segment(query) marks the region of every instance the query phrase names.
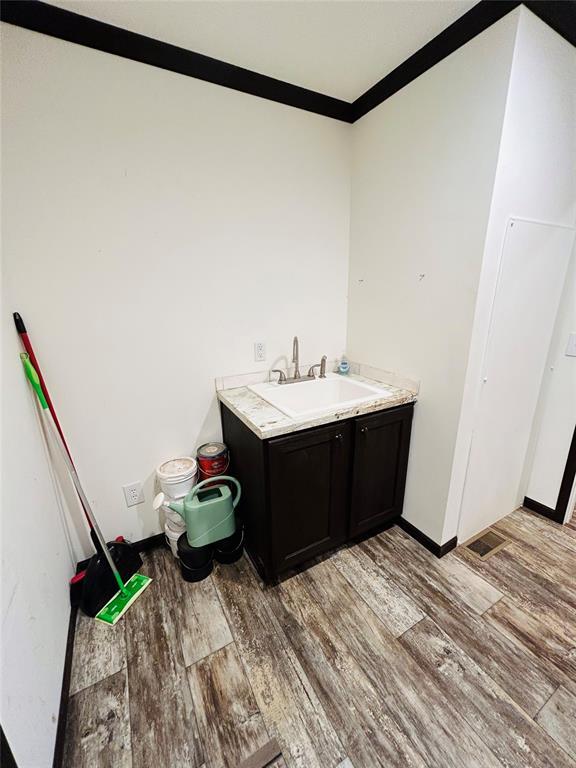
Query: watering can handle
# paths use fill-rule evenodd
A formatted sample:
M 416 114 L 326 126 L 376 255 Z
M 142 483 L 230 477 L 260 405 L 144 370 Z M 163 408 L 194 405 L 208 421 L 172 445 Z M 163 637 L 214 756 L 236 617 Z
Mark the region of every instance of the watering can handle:
M 235 508 L 240 500 L 241 492 L 241 487 L 239 482 L 233 477 L 224 475 L 220 475 L 205 479 L 193 487 L 188 496 L 187 499 L 191 501 L 192 499 L 201 488 L 208 484 L 213 484 L 218 481 L 229 481 L 235 485 L 236 489 L 236 494 L 233 501 L 233 507 Z

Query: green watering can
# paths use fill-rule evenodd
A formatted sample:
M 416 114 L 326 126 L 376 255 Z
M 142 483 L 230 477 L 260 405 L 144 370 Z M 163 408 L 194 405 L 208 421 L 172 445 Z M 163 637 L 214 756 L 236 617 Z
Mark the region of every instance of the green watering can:
M 221 475 L 204 480 L 193 487 L 183 500 L 170 501 L 167 505 L 181 516 L 186 523 L 187 539 L 190 546 L 195 547 L 201 547 L 231 536 L 235 531 L 235 518 L 234 511 L 242 494 L 240 484 L 234 477 Z M 165 495 L 161 493 L 155 497 L 153 504 L 155 509 L 159 509 L 166 501 Z M 236 493 L 234 499 L 229 486 L 218 481 L 227 481 L 235 485 Z

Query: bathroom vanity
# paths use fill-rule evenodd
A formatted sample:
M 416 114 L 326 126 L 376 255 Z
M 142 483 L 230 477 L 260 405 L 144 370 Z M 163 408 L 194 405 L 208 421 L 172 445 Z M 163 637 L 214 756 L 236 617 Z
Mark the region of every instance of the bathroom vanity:
M 219 390 L 224 441 L 231 451 L 231 472 L 242 484 L 242 497 L 239 508 L 246 530 L 246 548 L 264 580 L 270 581 L 320 554 L 354 539 L 384 528 L 400 516 L 403 503 L 415 393 L 357 376 L 341 377 L 328 373 L 328 378 L 286 387 L 271 383 Z

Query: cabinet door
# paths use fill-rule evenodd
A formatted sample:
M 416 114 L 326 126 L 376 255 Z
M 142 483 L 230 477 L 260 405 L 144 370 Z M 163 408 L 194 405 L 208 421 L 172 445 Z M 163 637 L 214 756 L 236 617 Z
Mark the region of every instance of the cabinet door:
M 350 536 L 357 535 L 386 523 L 400 516 L 402 509 L 406 476 L 413 406 L 410 405 L 355 419 L 354 452 L 352 490 Z
M 341 423 L 269 441 L 269 484 L 273 559 L 275 572 L 279 573 L 343 542 L 347 534 L 348 522 L 347 518 L 349 490 L 351 423 Z

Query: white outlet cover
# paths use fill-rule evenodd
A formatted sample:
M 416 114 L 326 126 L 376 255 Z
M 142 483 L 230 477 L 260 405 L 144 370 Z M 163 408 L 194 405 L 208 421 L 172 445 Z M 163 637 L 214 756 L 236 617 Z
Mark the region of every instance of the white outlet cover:
M 134 506 L 144 502 L 145 499 L 141 482 L 136 482 L 123 486 L 123 490 L 127 507 Z
M 254 358 L 256 362 L 261 362 L 266 360 L 266 348 L 264 342 L 254 342 Z

